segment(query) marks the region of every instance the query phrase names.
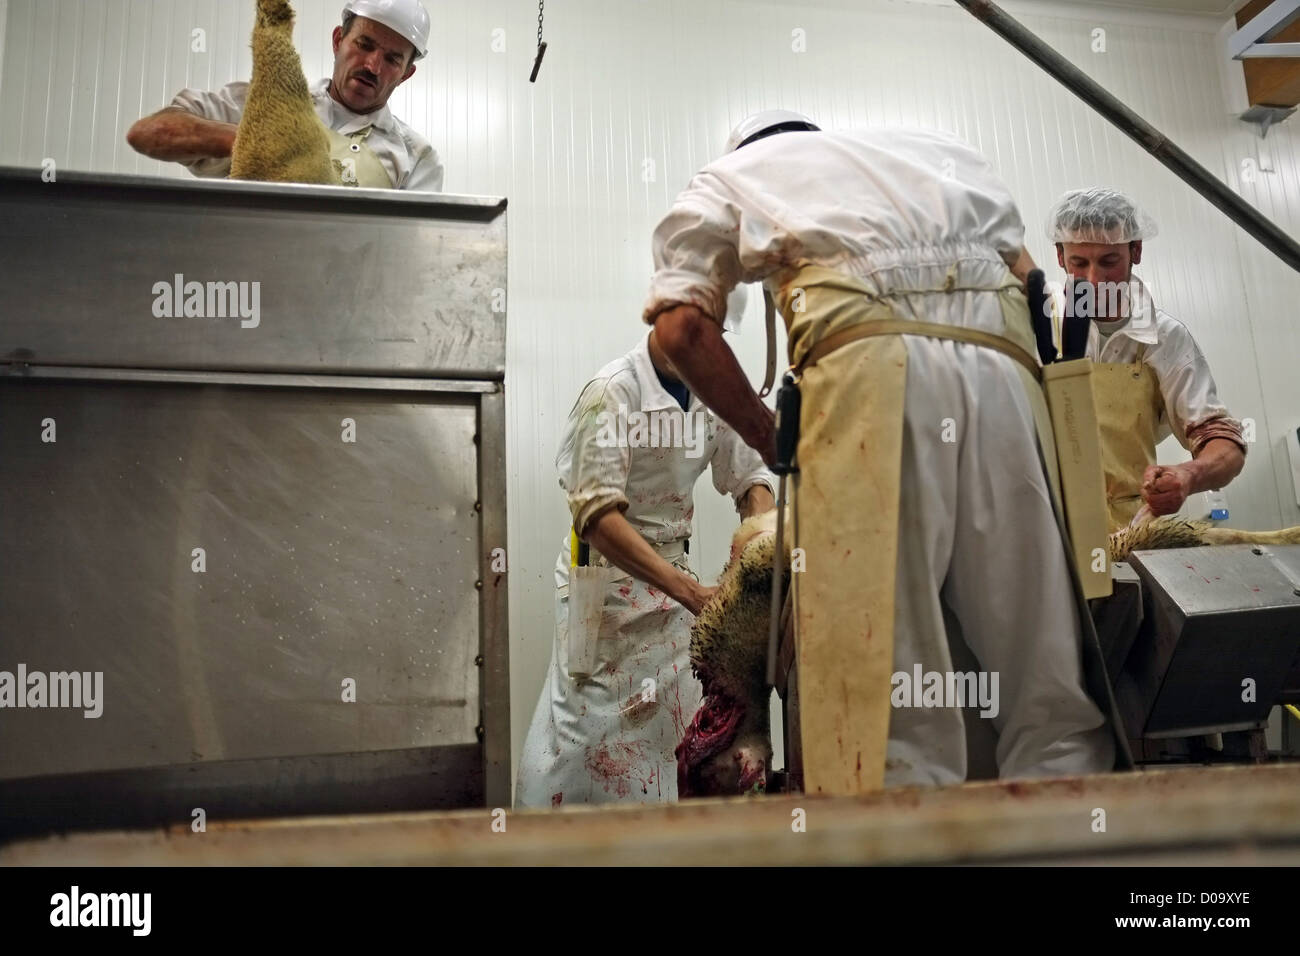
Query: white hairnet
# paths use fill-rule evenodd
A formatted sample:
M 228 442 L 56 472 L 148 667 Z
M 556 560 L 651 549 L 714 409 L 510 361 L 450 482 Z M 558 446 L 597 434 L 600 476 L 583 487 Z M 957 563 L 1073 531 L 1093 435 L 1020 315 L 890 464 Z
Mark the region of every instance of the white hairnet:
M 1049 238 L 1055 243 L 1087 243 L 1122 244 L 1154 237 L 1158 231 L 1155 222 L 1130 199 L 1118 190 L 1101 187 L 1069 191 L 1057 201 L 1049 216 L 1047 229 Z

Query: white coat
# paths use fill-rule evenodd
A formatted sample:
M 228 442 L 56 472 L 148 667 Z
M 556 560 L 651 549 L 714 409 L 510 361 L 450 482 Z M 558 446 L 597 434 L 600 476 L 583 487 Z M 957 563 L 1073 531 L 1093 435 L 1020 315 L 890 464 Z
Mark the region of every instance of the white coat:
M 595 672 L 588 679 L 574 680 L 561 668 L 556 647 L 568 623 L 569 545 L 567 535 L 556 565 L 556 637 L 546 677 L 525 741 L 517 778 L 517 805 L 535 807 L 611 802 L 643 803 L 676 800 L 677 786 L 675 748 L 698 707 L 702 691 L 689 666 L 691 613 L 657 588 L 624 574 L 609 585 L 602 615 Z M 775 490 L 775 480 L 759 457 L 693 396 L 686 414 L 657 380 L 645 338 L 626 355 L 605 366 L 583 390 L 568 419 L 557 460 L 560 482 L 566 493 L 576 529 L 582 532 L 593 517 L 613 506 L 623 509 L 625 518 L 668 562 L 689 573 L 684 545 L 692 533 L 694 484 L 708 466 L 717 492 L 739 499 L 756 483 Z M 638 432 L 642 414 L 656 427 Z M 609 564 L 592 548 L 593 564 Z
M 909 336 L 901 469 L 900 540 L 896 584 L 894 670 L 948 673 L 955 670 L 942 609 L 951 609 L 981 670 L 1000 674 L 997 763 L 1002 778 L 1111 770 L 1115 745 L 1101 712 L 1085 691 L 1081 663 L 1081 631 L 1060 538 L 1037 455 L 1031 412 L 1013 359 L 976 345 Z M 654 233 L 655 274 L 644 313 L 647 320 L 676 304 L 691 304 L 717 318 L 734 283 L 761 281 L 790 266 L 823 265 L 869 282 L 889 295 L 900 317 L 1002 332 L 1003 320 L 995 290 L 1009 272 L 1004 258 L 1023 247 L 1024 224 L 1007 188 L 980 154 L 949 134 L 925 130 L 875 129 L 837 132 L 788 132 L 756 142 L 709 164 L 694 177 Z M 891 711 L 885 785 L 961 782 L 968 773 L 963 711 L 937 707 Z M 872 508 L 870 488 L 845 487 L 839 508 Z
M 442 192 L 445 170 L 437 153 L 425 138 L 394 116 L 387 105 L 369 114 L 354 113 L 335 100 L 328 92 L 329 79 L 321 79 L 310 87 L 316 113 L 327 127 L 345 135 L 374 127 L 365 142 L 383 165 L 395 188 L 416 191 Z M 186 89 L 177 94 L 169 105 L 214 121 L 239 124 L 247 100 L 249 83 L 233 82 L 216 91 Z M 230 157 L 201 159 L 185 164 L 196 177 L 225 178 L 230 174 Z

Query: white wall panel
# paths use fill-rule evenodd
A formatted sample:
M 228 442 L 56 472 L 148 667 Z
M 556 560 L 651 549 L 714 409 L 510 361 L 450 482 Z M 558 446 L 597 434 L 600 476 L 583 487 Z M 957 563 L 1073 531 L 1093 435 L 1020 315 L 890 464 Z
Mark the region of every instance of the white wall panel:
M 552 641 L 551 568 L 568 520 L 552 467 L 559 431 L 583 381 L 642 334 L 638 316 L 650 269 L 651 228 L 692 173 L 717 152 L 730 126 L 752 110 L 778 105 L 806 110 L 827 126 L 918 124 L 953 130 L 987 153 L 1020 198 L 1031 250 L 1055 280 L 1061 277 L 1041 226 L 1052 200 L 1066 188 L 1103 183 L 1130 190 L 1162 224 L 1141 268 L 1163 306 L 1187 323 L 1210 358 L 1223 398 L 1236 415 L 1255 418 L 1259 434 L 1245 473 L 1229 490 L 1235 523 L 1248 528 L 1299 522 L 1282 445 L 1284 428 L 1300 426 L 1300 332 L 1294 320 L 1300 279 L 1132 143 L 966 13 L 949 3 L 896 0 L 570 0 L 549 3 L 545 26 L 550 47 L 537 85 L 527 84 L 536 38 L 536 5 L 506 0 L 437 0 L 431 54 L 392 99 L 395 112 L 429 137 L 445 159 L 448 190 L 510 197 L 509 465 L 513 706 L 516 754 L 536 698 Z M 248 75 L 252 0 L 9 0 L 0 71 L 0 163 L 33 166 L 48 156 L 69 168 L 187 177 L 183 170 L 136 156 L 122 138 L 133 119 L 161 107 L 186 84 L 210 88 Z M 1010 1 L 1007 5 L 1058 50 L 1126 101 L 1293 234 L 1300 228 L 1300 175 L 1295 120 L 1262 142 L 1227 110 L 1216 36 L 1220 21 L 1074 4 Z M 340 0 L 299 0 L 298 42 L 309 77 L 325 75 Z M 699 489 L 695 554 L 706 579 L 720 567 L 733 515 L 705 481 Z M 735 345 L 753 379 L 762 377 L 761 311 L 755 300 Z M 1263 148 L 1274 158 L 1274 170 L 1241 183 L 1242 162 Z M 207 52 L 191 53 L 191 31 L 206 30 Z M 1106 53 L 1092 52 L 1092 30 L 1106 29 Z M 505 51 L 493 52 L 493 30 L 504 30 Z M 791 49 L 796 29 L 806 37 L 806 53 Z M 1176 460 L 1182 450 L 1166 445 L 1161 457 Z
M 0 0 L 0 77 L 3 77 L 4 56 L 6 43 L 5 34 L 8 17 L 8 0 Z

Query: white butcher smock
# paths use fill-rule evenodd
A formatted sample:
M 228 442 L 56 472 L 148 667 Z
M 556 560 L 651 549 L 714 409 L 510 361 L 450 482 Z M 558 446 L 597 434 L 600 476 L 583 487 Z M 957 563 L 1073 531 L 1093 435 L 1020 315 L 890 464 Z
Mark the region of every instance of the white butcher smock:
M 517 777 L 516 804 L 527 808 L 615 802 L 644 803 L 677 800 L 676 747 L 699 705 L 702 691 L 689 664 L 691 613 L 656 587 L 623 573 L 608 585 L 597 644 L 597 664 L 589 678 L 575 679 L 563 671 L 558 648 L 568 621 L 570 549 L 567 535 L 555 567 L 556 599 L 555 638 L 549 667 L 524 745 Z M 739 499 L 756 483 L 775 491 L 775 478 L 752 449 L 692 395 L 687 413 L 658 381 L 645 338 L 629 353 L 605 366 L 584 388 L 569 417 L 556 463 L 577 531 L 585 532 L 590 521 L 612 506 L 621 508 L 630 524 L 669 563 L 690 574 L 686 547 L 694 516 L 693 488 L 707 466 L 717 492 Z M 611 566 L 593 546 L 591 564 Z
M 388 187 L 412 191 L 442 192 L 444 179 L 444 168 L 434 147 L 417 132 L 394 116 L 387 105 L 367 114 L 356 114 L 332 98 L 329 92 L 330 79 L 321 79 L 309 87 L 316 113 L 327 128 L 337 135 L 330 138 L 335 158 L 347 157 L 337 149 L 343 137 L 372 153 L 389 178 Z M 214 92 L 186 88 L 177 94 L 169 105 L 217 122 L 239 124 L 250 88 L 248 82 L 233 82 Z M 231 160 L 227 157 L 201 159 L 184 164 L 196 176 L 206 178 L 229 177 Z M 365 182 L 358 185 L 381 186 L 385 184 Z
M 942 610 L 951 609 L 982 672 L 999 675 L 996 713 L 988 717 L 997 731 L 997 765 L 1001 778 L 1110 771 L 1117 747 L 1101 711 L 1084 688 L 1080 621 L 1047 481 L 1040 465 L 1031 410 L 1015 360 L 983 346 L 935 338 L 904 336 L 906 379 L 902 416 L 898 547 L 895 579 L 893 672 L 947 675 L 955 671 Z M 681 194 L 653 236 L 656 271 L 644 313 L 647 321 L 676 304 L 690 304 L 717 318 L 734 283 L 765 281 L 776 295 L 780 276 L 812 264 L 846 274 L 887 298 L 897 317 L 1002 334 L 1006 325 L 999 294 L 1009 277 L 1006 261 L 1023 247 L 1024 224 L 1006 187 L 979 153 L 949 134 L 923 130 L 877 129 L 839 132 L 788 132 L 755 142 L 704 167 Z M 958 706 L 895 706 L 889 714 L 884 785 L 962 782 L 968 770 L 964 715 Z M 877 508 L 870 485 L 847 484 L 806 520 L 832 524 L 856 509 Z M 809 554 L 804 578 L 828 566 L 828 556 Z M 805 396 L 802 413 L 805 437 L 816 410 Z M 839 365 L 850 366 L 857 343 L 842 350 Z M 846 582 L 843 600 L 851 608 L 860 597 Z

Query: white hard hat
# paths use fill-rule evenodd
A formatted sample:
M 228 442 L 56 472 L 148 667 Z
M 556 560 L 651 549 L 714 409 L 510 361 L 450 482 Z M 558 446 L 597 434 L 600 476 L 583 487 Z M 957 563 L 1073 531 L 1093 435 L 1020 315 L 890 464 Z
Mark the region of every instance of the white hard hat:
M 423 58 L 427 53 L 430 28 L 430 16 L 420 0 L 349 0 L 343 11 L 344 16 L 352 14 L 378 22 L 391 29 L 412 43 L 415 48 L 415 60 Z
M 820 130 L 809 117 L 797 112 L 777 109 L 764 111 L 750 116 L 742 121 L 731 133 L 726 144 L 725 153 L 731 153 L 748 142 L 763 135 L 780 131 L 793 130 L 815 131 Z
M 1155 221 L 1138 207 L 1129 197 L 1117 190 L 1103 187 L 1067 191 L 1054 205 L 1048 219 L 1047 230 L 1050 240 L 1055 243 L 1083 243 L 1122 244 L 1154 237 L 1158 231 Z

